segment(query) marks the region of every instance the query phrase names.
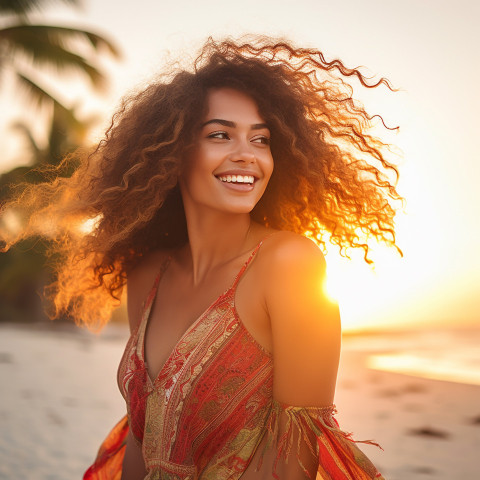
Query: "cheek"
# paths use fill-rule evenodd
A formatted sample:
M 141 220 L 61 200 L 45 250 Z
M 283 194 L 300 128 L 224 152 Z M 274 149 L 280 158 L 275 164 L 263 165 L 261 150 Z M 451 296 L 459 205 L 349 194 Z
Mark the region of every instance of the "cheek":
M 212 174 L 219 165 L 219 160 L 220 156 L 218 152 L 213 148 L 203 147 L 199 147 L 195 153 L 195 154 L 190 157 L 187 167 L 191 173 L 196 175 L 201 176 Z
M 193 184 L 196 182 L 201 181 L 201 178 L 209 171 L 208 158 L 199 148 L 197 151 L 192 154 L 185 160 L 184 167 L 183 171 L 178 181 L 185 186 Z
M 273 173 L 274 169 L 274 162 L 273 157 L 270 157 L 270 158 L 266 165 L 265 170 L 265 175 L 268 181 L 269 181 Z
M 186 195 L 197 201 L 201 201 L 211 190 L 213 181 L 217 181 L 212 172 L 212 165 L 203 157 L 198 156 L 189 159 L 185 164 L 185 168 L 178 181 L 183 196 Z

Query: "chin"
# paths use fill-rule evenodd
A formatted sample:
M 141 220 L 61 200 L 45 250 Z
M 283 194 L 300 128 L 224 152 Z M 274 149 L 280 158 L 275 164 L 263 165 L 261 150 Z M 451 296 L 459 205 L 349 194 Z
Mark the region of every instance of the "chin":
M 225 205 L 224 208 L 219 208 L 226 213 L 239 214 L 250 214 L 254 208 L 256 204 L 230 205 Z
M 233 214 L 250 214 L 252 211 L 254 207 L 247 207 L 243 208 L 237 207 L 239 208 L 234 208 L 228 209 L 229 212 Z

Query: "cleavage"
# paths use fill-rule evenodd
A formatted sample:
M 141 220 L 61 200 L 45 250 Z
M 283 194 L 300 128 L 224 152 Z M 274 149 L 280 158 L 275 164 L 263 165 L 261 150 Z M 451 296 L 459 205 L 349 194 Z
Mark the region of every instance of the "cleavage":
M 149 377 L 154 383 L 180 340 L 189 328 L 207 313 L 212 306 L 216 304 L 222 295 L 231 288 L 235 277 L 235 268 L 228 276 L 229 281 L 227 286 L 225 280 L 228 275 L 224 273 L 216 282 L 211 281 L 201 287 L 194 289 L 181 288 L 178 281 L 174 280 L 172 273 L 167 269 L 159 283 L 157 293 L 145 328 L 144 345 L 144 359 Z

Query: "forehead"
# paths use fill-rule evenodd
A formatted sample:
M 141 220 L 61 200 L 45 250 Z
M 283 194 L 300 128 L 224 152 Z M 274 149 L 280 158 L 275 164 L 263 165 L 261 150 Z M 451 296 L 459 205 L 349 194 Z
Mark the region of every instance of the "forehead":
M 252 124 L 265 121 L 258 111 L 258 107 L 255 101 L 249 96 L 242 92 L 231 88 L 210 89 L 207 98 L 207 112 L 205 120 L 213 119 L 214 118 Z

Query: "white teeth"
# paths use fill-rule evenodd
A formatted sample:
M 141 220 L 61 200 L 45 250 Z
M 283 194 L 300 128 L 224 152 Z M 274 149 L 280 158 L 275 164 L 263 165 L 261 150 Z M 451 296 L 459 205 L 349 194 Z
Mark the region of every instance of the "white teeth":
M 249 175 L 228 175 L 224 176 L 220 176 L 218 177 L 222 182 L 235 183 L 244 183 L 253 184 L 255 180 L 253 176 Z

